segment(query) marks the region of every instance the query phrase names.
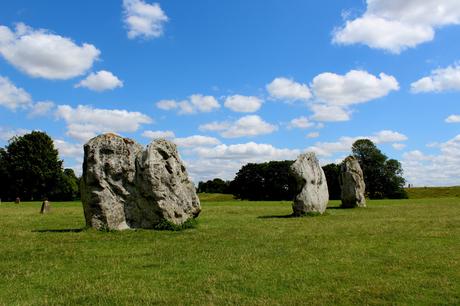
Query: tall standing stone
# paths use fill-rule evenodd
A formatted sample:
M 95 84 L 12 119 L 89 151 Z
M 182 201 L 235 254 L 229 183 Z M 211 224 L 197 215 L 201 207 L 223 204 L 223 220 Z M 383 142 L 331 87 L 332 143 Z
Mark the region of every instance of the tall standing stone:
M 134 141 L 114 134 L 104 134 L 91 139 L 84 147 L 84 157 L 82 183 L 82 199 L 87 226 L 99 229 L 121 230 L 131 228 L 153 228 L 160 223 L 166 221 L 179 226 L 191 218 L 197 217 L 201 210 L 200 203 L 193 185 L 179 156 L 175 144 L 165 140 L 156 140 L 149 145 L 146 150 Z
M 348 208 L 359 207 L 366 207 L 365 192 L 365 185 L 363 173 L 358 161 L 355 157 L 349 155 L 343 162 L 341 166 L 340 181 L 341 189 L 341 193 L 342 207 Z
M 301 154 L 293 164 L 291 169 L 297 181 L 298 194 L 295 197 L 293 205 L 293 214 L 299 216 L 308 213 L 324 213 L 327 207 L 329 196 L 326 178 L 323 170 L 319 164 L 318 160 L 313 152 L 308 152 L 310 153 Z

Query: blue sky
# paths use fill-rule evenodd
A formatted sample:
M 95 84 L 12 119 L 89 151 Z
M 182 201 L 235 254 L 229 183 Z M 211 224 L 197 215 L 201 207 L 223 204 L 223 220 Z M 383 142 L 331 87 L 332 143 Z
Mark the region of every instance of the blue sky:
M 298 0 L 200 1 L 24 1 L 19 0 L 0 3 L 0 145 L 6 145 L 10 137 L 34 130 L 46 131 L 54 140 L 66 165 L 81 173 L 82 145 L 96 134 L 112 131 L 147 144 L 155 137 L 166 137 L 176 142 L 194 181 L 219 177 L 230 180 L 243 163 L 294 158 L 301 152 L 315 151 L 322 163 L 337 162 L 350 153 L 351 142 L 360 137 L 372 138 L 385 154 L 402 162 L 408 183 L 419 185 L 460 185 L 460 45 L 457 41 L 460 33 L 460 3 L 456 0 L 432 0 L 304 1 Z

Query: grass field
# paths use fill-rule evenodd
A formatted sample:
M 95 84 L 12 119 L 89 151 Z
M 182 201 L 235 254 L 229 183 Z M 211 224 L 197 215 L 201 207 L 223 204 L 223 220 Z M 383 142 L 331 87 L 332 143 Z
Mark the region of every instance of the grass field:
M 115 305 L 159 304 L 170 305 L 256 304 L 260 305 L 351 304 L 402 304 L 407 305 L 460 304 L 460 198 L 452 198 L 390 201 L 371 201 L 366 209 L 337 209 L 339 202 L 333 202 L 325 215 L 317 217 L 287 218 L 291 210 L 289 202 L 261 202 L 227 201 L 217 196 L 215 201 L 206 198 L 203 202 L 203 211 L 196 228 L 178 232 L 144 230 L 117 232 L 99 232 L 85 229 L 81 203 L 53 203 L 53 212 L 48 215 L 39 215 L 39 203 L 0 204 L 0 305 L 54 304 Z
M 452 187 L 425 187 L 407 188 L 406 190 L 410 199 L 434 198 L 459 197 L 460 199 L 460 186 L 454 186 Z

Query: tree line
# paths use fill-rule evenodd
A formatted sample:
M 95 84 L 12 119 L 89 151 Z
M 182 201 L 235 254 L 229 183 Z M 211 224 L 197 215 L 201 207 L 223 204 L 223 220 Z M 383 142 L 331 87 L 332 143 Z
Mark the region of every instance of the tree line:
M 216 179 L 205 182 L 200 182 L 198 186 L 198 192 L 219 193 L 229 193 L 240 199 L 255 200 L 292 200 L 297 192 L 295 178 L 291 172 L 290 167 L 294 161 L 274 161 L 263 163 L 249 163 L 242 167 L 231 182 Z M 405 180 L 402 176 L 403 172 L 400 162 L 394 159 L 390 159 L 378 149 L 376 145 L 369 139 L 359 139 L 352 146 L 352 153 L 358 160 L 363 171 L 366 188 L 366 196 L 371 199 L 379 199 L 388 198 L 393 199 L 408 197 L 404 188 Z M 341 165 L 332 163 L 322 167 L 326 176 L 330 199 L 337 200 L 341 198 L 341 190 L 339 180 Z
M 11 201 L 19 197 L 22 200 L 33 200 L 40 201 L 46 198 L 53 200 L 58 200 L 62 201 L 78 199 L 80 197 L 79 180 L 72 169 L 64 169 L 57 150 L 54 146 L 53 140 L 44 132 L 35 131 L 21 136 L 12 138 L 5 148 L 0 148 L 0 199 L 4 201 Z

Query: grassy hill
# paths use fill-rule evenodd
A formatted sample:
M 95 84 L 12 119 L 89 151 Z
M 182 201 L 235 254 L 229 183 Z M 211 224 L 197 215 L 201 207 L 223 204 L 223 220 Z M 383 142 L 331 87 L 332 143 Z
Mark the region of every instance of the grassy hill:
M 410 199 L 434 198 L 460 197 L 460 186 L 456 186 L 452 187 L 426 187 L 406 188 L 406 190 Z
M 325 215 L 316 217 L 288 218 L 292 208 L 288 202 L 203 201 L 203 210 L 196 228 L 178 232 L 144 230 L 117 232 L 100 232 L 85 228 L 81 203 L 52 203 L 53 211 L 48 215 L 38 215 L 40 203 L 0 204 L 0 276 L 0 305 L 64 304 L 99 305 L 133 305 L 137 304 L 194 305 L 236 304 L 240 305 L 361 304 L 460 304 L 460 199 L 447 199 L 433 200 L 370 201 L 367 209 L 338 209 L 339 202 L 333 202 Z

